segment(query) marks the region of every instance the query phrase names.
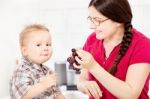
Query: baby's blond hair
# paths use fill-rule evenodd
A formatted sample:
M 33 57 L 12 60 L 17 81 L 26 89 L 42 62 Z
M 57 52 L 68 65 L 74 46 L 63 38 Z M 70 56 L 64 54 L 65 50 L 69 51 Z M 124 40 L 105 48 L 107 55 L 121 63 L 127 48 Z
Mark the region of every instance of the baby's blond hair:
M 24 44 L 24 42 L 28 34 L 29 35 L 31 32 L 36 31 L 43 30 L 44 31 L 48 31 L 49 33 L 49 29 L 44 25 L 40 24 L 32 24 L 27 26 L 22 30 L 22 32 L 20 34 L 19 41 L 21 48 Z

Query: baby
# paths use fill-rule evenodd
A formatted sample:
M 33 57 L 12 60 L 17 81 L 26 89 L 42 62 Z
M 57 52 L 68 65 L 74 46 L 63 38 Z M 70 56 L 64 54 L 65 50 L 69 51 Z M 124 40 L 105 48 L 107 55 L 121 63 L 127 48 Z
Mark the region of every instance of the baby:
M 22 54 L 22 60 L 19 67 L 15 70 L 12 77 L 10 81 L 10 93 L 11 99 L 47 99 L 51 97 L 49 96 L 53 96 L 54 99 L 66 99 L 60 91 L 57 85 L 57 78 L 55 74 L 47 67 L 43 65 L 43 63 L 49 60 L 52 55 L 52 45 L 51 36 L 49 32 L 48 28 L 43 25 L 39 24 L 34 24 L 27 26 L 20 34 L 20 46 Z

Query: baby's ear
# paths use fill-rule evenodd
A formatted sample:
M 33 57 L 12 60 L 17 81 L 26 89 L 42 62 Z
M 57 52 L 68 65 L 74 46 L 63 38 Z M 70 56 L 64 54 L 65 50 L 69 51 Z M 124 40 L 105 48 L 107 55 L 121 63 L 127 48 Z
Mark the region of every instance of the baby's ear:
M 27 56 L 27 51 L 26 47 L 22 46 L 21 49 L 22 54 L 25 56 Z
M 17 66 L 18 65 L 20 64 L 20 60 L 18 59 L 17 58 L 15 62 Z

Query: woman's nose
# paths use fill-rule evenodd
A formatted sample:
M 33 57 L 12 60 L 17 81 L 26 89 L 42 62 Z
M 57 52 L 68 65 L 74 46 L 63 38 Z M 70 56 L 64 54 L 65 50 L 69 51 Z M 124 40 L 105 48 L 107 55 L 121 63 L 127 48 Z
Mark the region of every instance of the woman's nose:
M 90 22 L 89 27 L 91 29 L 96 29 L 96 25 L 94 23 Z

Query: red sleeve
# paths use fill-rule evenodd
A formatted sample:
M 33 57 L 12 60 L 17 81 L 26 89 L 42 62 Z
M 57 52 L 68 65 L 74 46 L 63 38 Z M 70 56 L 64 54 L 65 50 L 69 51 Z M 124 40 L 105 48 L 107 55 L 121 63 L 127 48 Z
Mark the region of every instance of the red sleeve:
M 141 63 L 150 63 L 150 40 L 145 38 L 140 40 L 139 40 L 135 46 L 132 57 L 130 63 L 130 64 Z

